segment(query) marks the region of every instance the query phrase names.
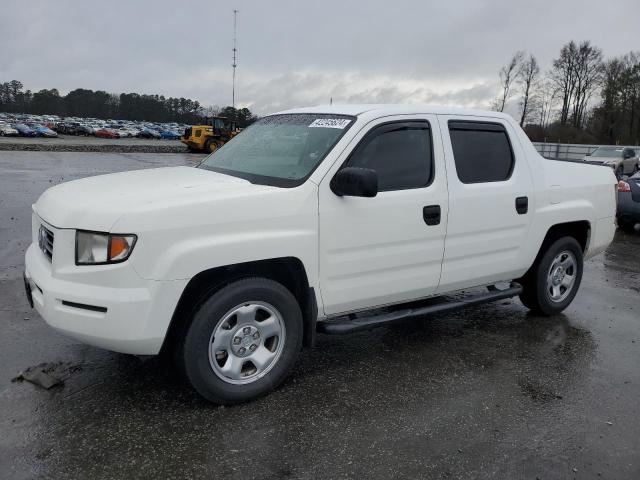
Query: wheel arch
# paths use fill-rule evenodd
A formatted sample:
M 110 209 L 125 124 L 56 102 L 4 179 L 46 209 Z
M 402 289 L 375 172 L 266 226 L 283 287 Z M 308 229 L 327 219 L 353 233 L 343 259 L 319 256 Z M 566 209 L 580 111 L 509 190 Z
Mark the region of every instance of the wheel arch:
M 561 238 L 568 236 L 574 238 L 580 245 L 584 254 L 588 251 L 591 232 L 591 223 L 585 220 L 574 221 L 555 224 L 549 227 L 536 256 L 529 268 L 522 278 L 525 278 L 539 261 L 552 243 Z
M 304 346 L 313 346 L 315 342 L 315 327 L 318 310 L 314 288 L 310 287 L 305 267 L 301 260 L 295 257 L 282 257 L 221 266 L 204 270 L 192 277 L 182 293 L 174 311 L 161 349 L 161 353 L 172 351 L 183 337 L 190 324 L 193 314 L 202 303 L 213 293 L 233 282 L 243 278 L 255 276 L 268 278 L 282 284 L 292 293 L 299 303 L 303 316 L 304 335 L 303 340 Z

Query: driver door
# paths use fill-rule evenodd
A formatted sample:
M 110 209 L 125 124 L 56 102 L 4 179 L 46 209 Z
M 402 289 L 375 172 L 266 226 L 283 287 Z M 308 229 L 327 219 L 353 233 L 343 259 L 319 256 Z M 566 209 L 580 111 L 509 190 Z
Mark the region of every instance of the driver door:
M 442 144 L 437 120 L 434 115 L 387 117 L 370 123 L 359 132 L 319 185 L 319 246 L 320 290 L 326 316 L 426 297 L 433 294 L 438 287 L 444 250 L 448 204 L 448 197 Z M 377 171 L 379 185 L 378 194 L 372 198 L 336 195 L 330 188 L 330 181 L 341 166 L 369 168 Z

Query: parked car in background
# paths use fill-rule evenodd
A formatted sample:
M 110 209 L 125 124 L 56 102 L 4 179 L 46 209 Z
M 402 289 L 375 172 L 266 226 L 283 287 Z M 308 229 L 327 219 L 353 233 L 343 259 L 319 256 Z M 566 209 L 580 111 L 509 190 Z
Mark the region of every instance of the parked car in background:
M 24 137 L 35 137 L 36 135 L 36 131 L 24 124 L 18 123 L 14 125 L 14 127 L 18 132 L 19 136 Z
M 42 137 L 53 138 L 57 138 L 58 134 L 54 131 L 51 129 L 47 127 L 42 125 L 38 125 L 33 127 L 35 131 L 37 136 Z
M 95 136 L 101 138 L 106 138 L 115 139 L 120 138 L 119 134 L 115 130 L 107 128 L 100 128 L 102 129 L 99 129 L 95 132 Z
M 119 136 L 119 138 L 129 138 L 132 136 L 130 132 L 127 129 L 123 128 L 119 127 L 121 128 L 112 128 L 112 130 L 116 132 Z
M 592 153 L 584 157 L 585 161 L 595 162 L 609 166 L 614 169 L 617 177 L 620 178 L 624 175 L 634 175 L 640 168 L 638 156 L 634 149 L 626 147 L 604 146 L 598 148 Z
M 138 138 L 155 139 L 160 139 L 162 135 L 158 132 L 149 128 L 144 129 L 138 133 Z
M 140 132 L 146 129 L 151 130 L 142 134 L 142 138 L 175 138 L 174 132 L 180 134 L 189 126 L 175 122 L 155 122 L 117 119 L 103 119 L 79 117 L 61 117 L 54 115 L 36 115 L 32 114 L 0 112 L 0 124 L 7 125 L 4 129 L 4 135 L 15 135 L 20 134 L 12 125 L 21 124 L 35 131 L 36 127 L 43 126 L 55 131 L 60 135 L 94 135 L 95 131 L 105 128 L 117 131 L 120 138 L 137 137 Z
M 89 134 L 94 135 L 95 133 L 95 132 L 104 127 L 100 124 L 96 123 L 94 123 L 87 125 L 87 127 L 91 133 Z
M 181 134 L 177 132 L 169 130 L 164 130 L 160 132 L 160 134 L 162 139 L 174 140 L 178 140 L 180 138 Z
M 57 130 L 59 134 L 72 135 L 78 135 L 80 132 L 79 128 L 79 124 L 75 123 L 66 122 L 58 123 Z
M 18 136 L 19 132 L 9 124 L 5 123 L 0 123 L 0 136 Z
M 627 231 L 633 231 L 636 224 L 640 223 L 640 173 L 638 173 L 624 180 L 619 180 L 618 186 L 617 224 L 620 228 Z
M 94 130 L 89 125 L 85 124 L 80 124 L 76 125 L 76 134 L 81 135 L 87 136 L 92 135 L 94 134 Z

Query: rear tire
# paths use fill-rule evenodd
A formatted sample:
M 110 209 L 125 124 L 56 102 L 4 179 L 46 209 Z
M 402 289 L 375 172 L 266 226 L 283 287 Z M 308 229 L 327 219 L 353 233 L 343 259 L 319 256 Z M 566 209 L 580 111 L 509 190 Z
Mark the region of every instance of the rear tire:
M 199 394 L 209 401 L 220 404 L 235 404 L 252 400 L 271 391 L 283 382 L 289 374 L 302 347 L 303 331 L 302 313 L 295 297 L 286 287 L 272 280 L 258 277 L 253 277 L 236 281 L 213 293 L 202 304 L 196 312 L 184 338 L 180 354 L 180 360 L 189 381 Z
M 633 221 L 625 218 L 618 217 L 617 222 L 619 228 L 626 232 L 631 233 L 635 232 L 635 225 L 637 223 Z
M 580 244 L 572 237 L 563 237 L 552 243 L 532 267 L 525 277 L 521 281 L 524 290 L 520 295 L 521 302 L 528 308 L 537 313 L 548 316 L 562 312 L 573 300 L 579 288 L 583 272 L 583 253 Z

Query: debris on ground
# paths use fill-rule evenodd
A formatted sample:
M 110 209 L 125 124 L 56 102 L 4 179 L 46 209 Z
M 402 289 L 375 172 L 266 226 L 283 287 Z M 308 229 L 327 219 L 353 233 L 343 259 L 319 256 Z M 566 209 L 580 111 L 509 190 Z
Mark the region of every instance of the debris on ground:
M 47 389 L 49 389 L 57 385 L 62 385 L 63 381 L 47 373 L 41 367 L 31 367 L 12 379 L 12 381 L 24 381 L 24 380 Z
M 15 377 L 10 380 L 13 382 L 27 381 L 33 384 L 48 390 L 59 385 L 64 385 L 64 381 L 74 373 L 82 369 L 81 366 L 63 362 L 49 362 L 32 366 L 21 372 Z

